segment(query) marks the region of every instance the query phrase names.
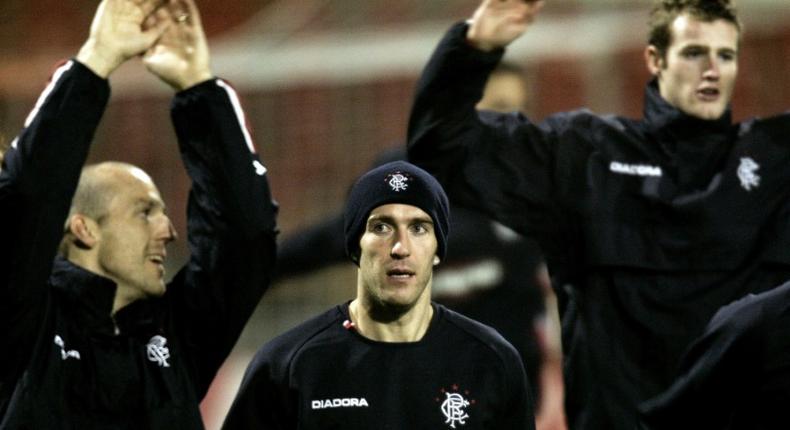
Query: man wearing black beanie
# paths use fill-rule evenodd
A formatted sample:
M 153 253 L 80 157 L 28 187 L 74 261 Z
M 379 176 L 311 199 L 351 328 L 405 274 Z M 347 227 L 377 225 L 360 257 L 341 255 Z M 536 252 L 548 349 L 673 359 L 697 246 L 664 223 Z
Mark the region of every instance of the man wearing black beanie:
M 449 222 L 448 201 L 443 189 L 431 175 L 410 163 L 399 161 L 383 165 L 363 175 L 352 188 L 345 210 L 346 249 L 351 260 L 358 266 L 357 297 L 284 333 L 262 347 L 250 365 L 223 427 L 227 430 L 252 428 L 273 429 L 368 429 L 375 428 L 414 429 L 534 429 L 533 406 L 521 360 L 513 347 L 492 329 L 430 301 L 433 267 L 445 256 Z

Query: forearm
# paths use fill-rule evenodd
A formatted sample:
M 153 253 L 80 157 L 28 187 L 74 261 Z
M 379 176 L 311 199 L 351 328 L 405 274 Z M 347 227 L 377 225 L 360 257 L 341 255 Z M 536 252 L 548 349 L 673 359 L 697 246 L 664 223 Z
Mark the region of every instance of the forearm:
M 187 268 L 176 282 L 184 284 L 172 301 L 173 306 L 182 306 L 187 312 L 179 322 L 185 336 L 192 338 L 194 347 L 213 351 L 209 356 L 201 353 L 201 380 L 207 385 L 219 365 L 231 349 L 242 329 L 270 282 L 276 256 L 275 248 L 277 207 L 271 196 L 265 168 L 259 159 L 244 123 L 244 117 L 235 94 L 223 81 L 211 80 L 176 94 L 172 115 L 185 167 L 192 181 L 188 211 L 188 238 L 191 255 Z
M 223 80 L 213 79 L 176 94 L 172 115 L 185 165 L 193 184 L 193 192 L 207 197 L 196 200 L 198 207 L 206 212 L 206 216 L 213 218 L 219 215 L 221 219 L 213 220 L 232 226 L 237 237 L 252 237 L 264 232 L 274 234 L 277 208 L 272 199 L 264 165 L 259 159 L 251 137 L 246 126 L 246 121 L 235 91 Z
M 436 162 L 438 157 L 458 150 L 460 145 L 480 138 L 482 125 L 477 116 L 475 106 L 482 96 L 488 76 L 500 61 L 503 51 L 483 52 L 467 44 L 465 36 L 467 28 L 467 23 L 458 23 L 451 28 L 439 44 L 426 66 L 418 83 L 409 123 L 408 137 L 409 159 L 422 164 Z
M 0 175 L 0 224 L 4 226 L 3 245 L 0 249 L 0 324 L 6 328 L 0 339 L 0 349 L 8 352 L 3 359 L 3 379 L 15 380 L 27 360 L 47 303 L 49 278 L 57 248 L 63 234 L 63 225 L 94 132 L 105 106 L 109 92 L 106 81 L 97 77 L 78 63 L 70 61 L 58 68 L 27 119 L 22 132 L 5 155 L 5 165 Z
M 15 214 L 14 227 L 7 229 L 6 243 L 13 246 L 13 253 L 10 259 L 3 259 L 3 272 L 14 271 L 18 282 L 44 281 L 48 275 L 51 264 L 63 232 L 63 224 L 95 131 L 110 95 L 108 83 L 72 59 L 58 68 L 28 117 L 22 131 L 6 154 L 6 164 L 0 176 L 0 209 Z

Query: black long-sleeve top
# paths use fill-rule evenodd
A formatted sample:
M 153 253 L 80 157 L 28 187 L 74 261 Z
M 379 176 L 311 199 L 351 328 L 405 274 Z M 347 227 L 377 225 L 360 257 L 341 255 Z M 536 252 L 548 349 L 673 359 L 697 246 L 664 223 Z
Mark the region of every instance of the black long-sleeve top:
M 681 354 L 719 307 L 748 293 L 767 290 L 790 278 L 790 171 L 789 114 L 732 124 L 729 110 L 719 120 L 705 121 L 684 114 L 661 98 L 655 80 L 647 86 L 643 119 L 596 115 L 587 110 L 558 113 L 537 124 L 520 114 L 477 113 L 474 106 L 481 96 L 487 78 L 504 51 L 482 52 L 465 43 L 466 25 L 461 22 L 449 31 L 431 58 L 419 82 L 409 124 L 409 160 L 436 175 L 454 204 L 474 207 L 523 234 L 538 239 L 555 281 L 562 307 L 567 415 L 570 428 L 633 428 L 636 424 L 638 403 L 657 394 L 671 383 Z
M 111 315 L 115 291 L 115 283 L 55 256 L 70 203 L 93 136 L 109 96 L 109 84 L 73 59 L 59 67 L 5 158 L 0 178 L 0 226 L 3 230 L 2 257 L 0 261 L 0 355 L 0 428 L 95 429 L 203 429 L 198 404 L 269 283 L 275 259 L 276 206 L 271 199 L 267 178 L 247 131 L 236 94 L 226 82 L 214 78 L 177 94 L 173 102 L 172 115 L 184 164 L 193 183 L 188 202 L 188 239 L 191 257 L 169 284 L 163 297 L 136 301 Z

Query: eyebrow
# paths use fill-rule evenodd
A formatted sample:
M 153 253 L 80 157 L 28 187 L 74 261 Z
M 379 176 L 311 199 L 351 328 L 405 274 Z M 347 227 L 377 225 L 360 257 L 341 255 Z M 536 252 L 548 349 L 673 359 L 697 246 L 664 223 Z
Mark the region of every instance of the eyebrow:
M 383 221 L 395 224 L 396 223 L 394 217 L 387 215 L 371 215 L 368 220 L 368 223 L 375 221 Z M 433 225 L 433 220 L 429 217 L 418 216 L 407 219 L 407 224 L 412 224 L 416 222 L 420 222 L 429 224 Z
M 691 49 L 697 49 L 701 50 L 710 51 L 712 46 L 708 45 L 698 44 L 694 43 L 696 44 L 692 44 L 686 45 L 681 47 L 681 51 L 685 51 Z M 719 52 L 724 51 L 733 53 L 737 53 L 737 48 L 724 47 L 720 48 L 714 49 L 714 51 Z
M 163 211 L 167 211 L 167 205 L 161 200 L 147 197 L 145 198 L 137 198 L 133 204 L 134 208 L 150 206 L 155 207 L 161 207 Z

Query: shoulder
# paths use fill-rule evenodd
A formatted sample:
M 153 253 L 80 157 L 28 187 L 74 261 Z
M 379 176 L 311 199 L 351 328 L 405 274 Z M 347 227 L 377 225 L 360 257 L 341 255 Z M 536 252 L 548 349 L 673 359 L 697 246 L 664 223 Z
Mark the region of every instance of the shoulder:
M 595 127 L 611 127 L 623 129 L 627 126 L 638 123 L 638 121 L 611 114 L 605 115 L 598 114 L 587 108 L 583 108 L 570 111 L 556 113 L 549 116 L 544 121 L 556 128 L 581 131 L 586 127 L 594 126 Z
M 782 143 L 786 142 L 785 138 L 790 131 L 790 112 L 788 112 L 764 118 L 752 118 L 744 121 L 738 125 L 738 134 L 742 136 L 756 133 L 764 136 L 776 138 Z
M 258 350 L 249 367 L 251 372 L 257 372 L 265 368 L 272 373 L 278 373 L 285 372 L 291 365 L 295 357 L 312 342 L 325 336 L 335 327 L 340 327 L 344 317 L 338 305 L 319 315 L 312 318 L 277 336 L 265 344 Z
M 720 308 L 711 320 L 707 331 L 725 331 L 745 333 L 754 331 L 766 324 L 770 324 L 781 316 L 790 312 L 790 281 L 768 291 L 757 294 L 749 294 L 740 299 Z
M 500 334 L 493 328 L 447 308 L 440 304 L 434 303 L 436 310 L 441 313 L 443 319 L 469 341 L 476 344 L 494 354 L 502 361 L 509 363 L 515 358 L 517 363 L 521 363 L 518 353 L 512 345 Z

